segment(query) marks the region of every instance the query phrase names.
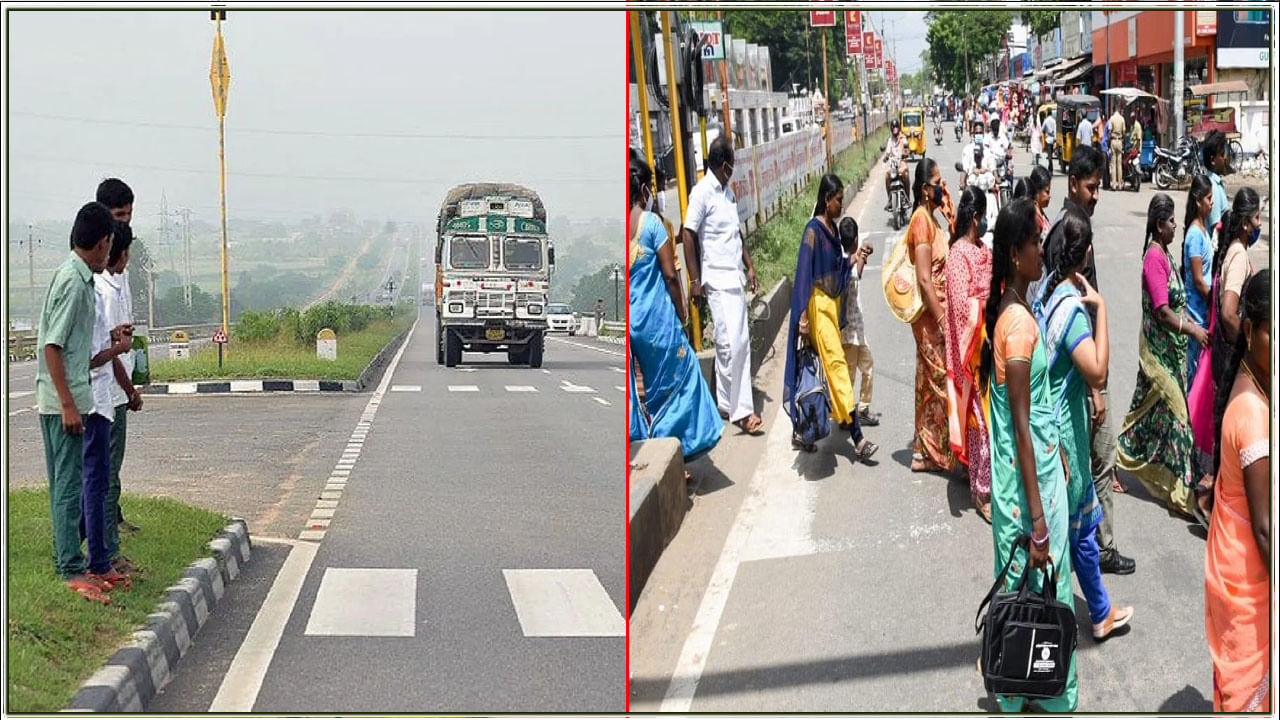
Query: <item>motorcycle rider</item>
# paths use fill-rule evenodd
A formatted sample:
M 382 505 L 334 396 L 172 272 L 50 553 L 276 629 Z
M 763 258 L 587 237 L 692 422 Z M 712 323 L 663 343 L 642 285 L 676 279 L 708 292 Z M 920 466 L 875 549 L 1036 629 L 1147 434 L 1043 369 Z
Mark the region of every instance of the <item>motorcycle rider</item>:
M 904 159 L 907 151 L 905 136 L 901 131 L 899 120 L 895 119 L 891 121 L 891 135 L 886 144 L 883 160 L 888 164 L 885 180 L 886 193 L 889 197 L 884 208 L 887 212 L 892 210 L 892 198 L 890 192 L 891 184 L 895 176 L 899 177 L 905 187 L 910 187 L 909 172 L 907 165 Z
M 964 173 L 960 187 L 974 187 L 989 195 L 987 205 L 988 232 L 983 241 L 990 243 L 998 211 L 998 197 L 994 191 L 998 182 L 996 171 L 995 157 L 988 148 L 984 135 L 982 122 L 975 120 L 972 124 L 972 141 L 962 150 L 962 166 Z

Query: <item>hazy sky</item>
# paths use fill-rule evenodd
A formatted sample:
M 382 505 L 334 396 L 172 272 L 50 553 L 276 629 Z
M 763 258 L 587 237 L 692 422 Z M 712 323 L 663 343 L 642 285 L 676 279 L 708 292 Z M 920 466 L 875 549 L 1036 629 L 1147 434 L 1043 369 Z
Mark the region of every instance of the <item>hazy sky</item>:
M 232 78 L 227 113 L 228 206 L 231 217 L 292 219 L 343 208 L 361 217 L 434 220 L 444 191 L 456 183 L 478 180 L 522 181 L 540 192 L 551 215 L 617 216 L 624 203 L 621 145 L 625 130 L 624 21 L 621 12 L 263 11 L 232 8 L 223 26 Z M 216 221 L 218 204 L 216 123 L 209 80 L 213 27 L 207 10 L 9 11 L 8 86 L 9 216 L 15 221 L 73 216 L 104 176 L 120 175 L 138 194 L 136 224 L 153 224 L 163 190 L 171 207 L 191 207 L 199 220 Z
M 928 27 L 924 19 L 924 13 L 919 11 L 892 11 L 878 10 L 869 12 L 875 32 L 885 38 L 884 52 L 886 57 L 893 58 L 893 51 L 896 51 L 896 63 L 900 74 L 914 73 L 920 69 L 922 65 L 920 55 L 928 45 L 927 38 Z

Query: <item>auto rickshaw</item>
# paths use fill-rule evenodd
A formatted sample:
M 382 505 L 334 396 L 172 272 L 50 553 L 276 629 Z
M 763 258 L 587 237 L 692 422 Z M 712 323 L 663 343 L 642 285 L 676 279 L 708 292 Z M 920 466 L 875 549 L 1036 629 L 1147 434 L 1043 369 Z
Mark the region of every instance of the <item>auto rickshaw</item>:
M 927 140 L 925 132 L 925 110 L 919 106 L 903 108 L 900 115 L 900 125 L 906 139 L 909 159 L 922 158 L 927 152 Z
M 1101 116 L 1101 101 L 1094 95 L 1065 95 L 1058 98 L 1057 109 L 1058 153 L 1060 169 L 1063 174 L 1067 173 L 1076 143 L 1076 132 L 1079 117 L 1090 116 L 1094 123 L 1093 136 L 1093 144 L 1096 148 L 1100 142 L 1101 130 L 1097 121 Z

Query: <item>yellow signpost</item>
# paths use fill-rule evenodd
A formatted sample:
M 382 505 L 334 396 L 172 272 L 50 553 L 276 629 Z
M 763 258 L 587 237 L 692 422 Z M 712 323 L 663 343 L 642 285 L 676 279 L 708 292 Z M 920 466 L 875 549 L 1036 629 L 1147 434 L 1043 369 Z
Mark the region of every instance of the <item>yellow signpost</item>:
M 210 73 L 210 79 L 215 109 L 218 119 L 218 138 L 219 177 L 221 224 L 221 276 L 222 298 L 222 333 L 229 338 L 229 299 L 227 222 L 226 199 L 225 140 L 225 114 L 230 81 L 230 73 L 220 24 L 225 18 L 225 11 L 215 10 L 212 14 L 215 24 L 215 34 Z M 219 364 L 221 367 L 222 353 L 219 353 Z

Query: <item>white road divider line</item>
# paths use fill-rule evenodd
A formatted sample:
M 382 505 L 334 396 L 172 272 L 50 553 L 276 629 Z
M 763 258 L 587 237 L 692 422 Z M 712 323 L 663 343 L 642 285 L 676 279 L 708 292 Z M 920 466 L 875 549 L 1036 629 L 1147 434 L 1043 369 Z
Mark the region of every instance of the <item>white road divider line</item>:
M 389 389 L 393 392 L 421 392 L 423 386 L 419 385 L 394 385 Z
M 478 386 L 472 385 L 450 385 L 448 388 L 449 392 L 478 392 L 479 390 Z
M 610 402 L 598 396 L 593 398 L 596 402 L 602 405 L 606 406 L 610 406 Z
M 537 393 L 538 391 L 534 386 L 513 386 L 509 385 L 505 386 L 506 392 L 519 393 Z
M 316 543 L 304 542 L 295 545 L 291 550 L 269 591 L 267 596 L 230 666 L 208 711 L 216 713 L 251 712 L 274 654 L 302 587 L 319 547 Z
M 615 351 L 558 338 L 547 337 L 546 339 L 556 342 L 565 344 L 606 354 L 621 357 L 625 354 L 623 352 Z

